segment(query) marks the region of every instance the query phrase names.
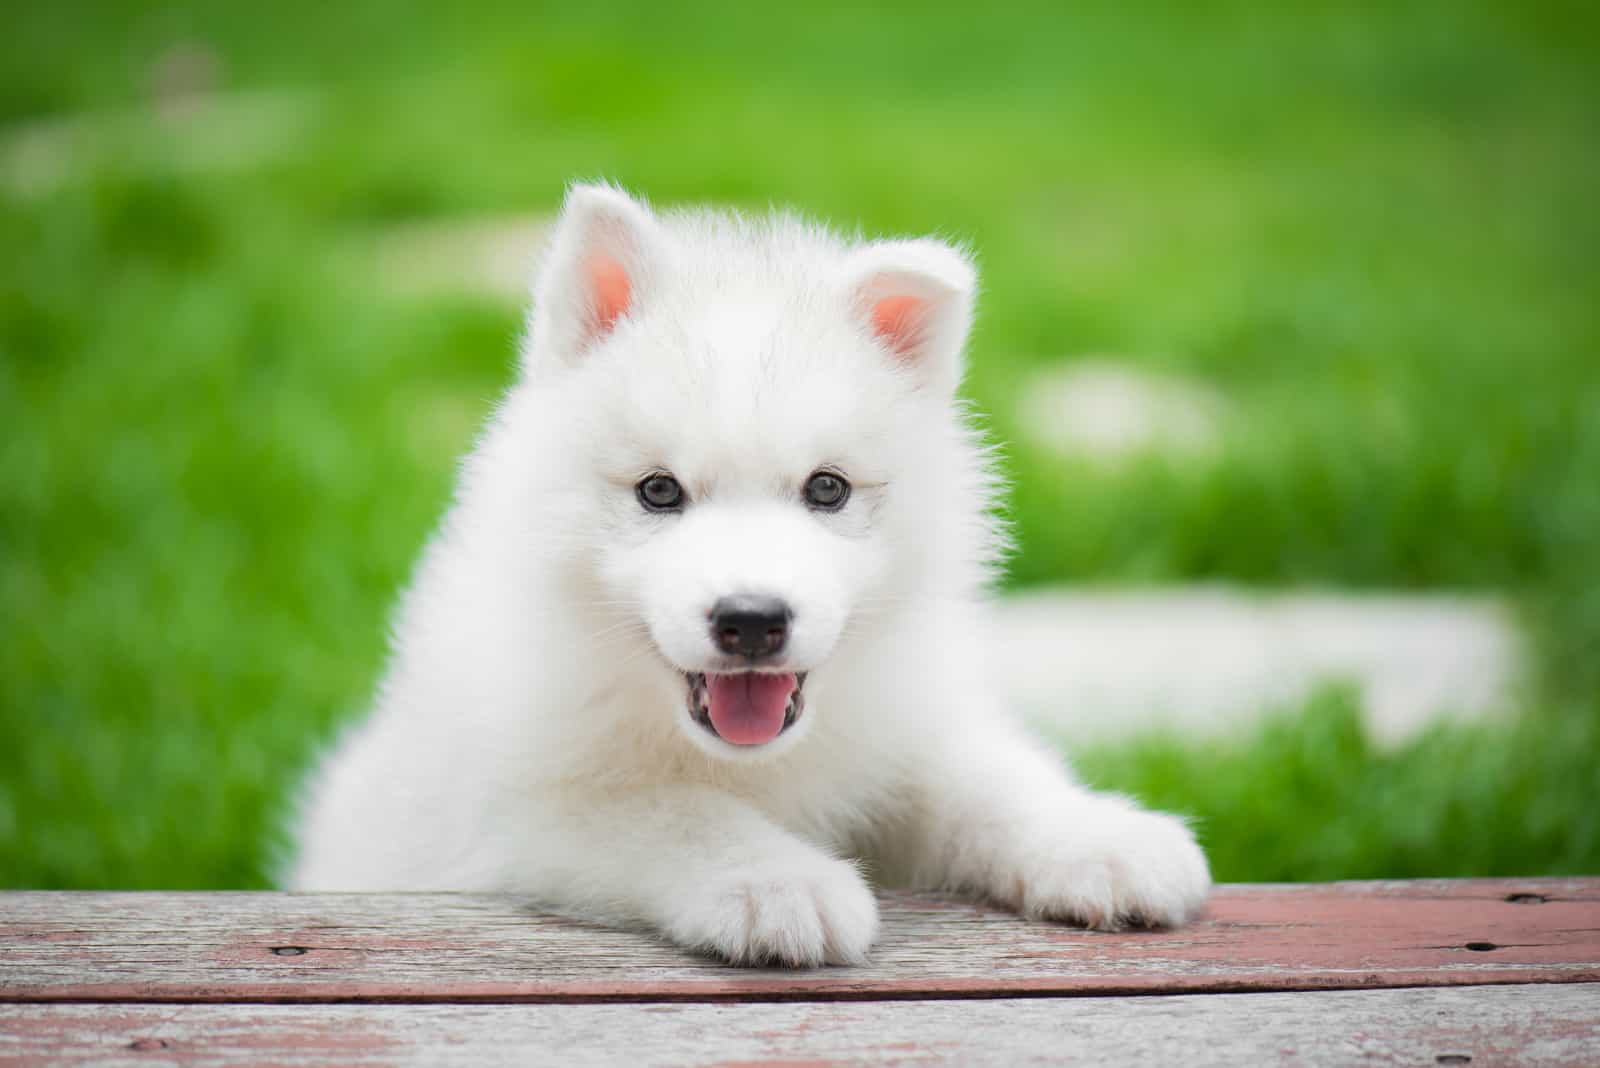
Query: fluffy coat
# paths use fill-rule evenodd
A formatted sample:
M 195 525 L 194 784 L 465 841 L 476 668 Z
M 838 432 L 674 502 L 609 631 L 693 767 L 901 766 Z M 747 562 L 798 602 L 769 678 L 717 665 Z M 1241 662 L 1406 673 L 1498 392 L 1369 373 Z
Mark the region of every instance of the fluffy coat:
M 998 704 L 985 667 L 985 594 L 1002 541 L 992 516 L 996 478 L 956 395 L 977 283 L 968 256 L 939 240 L 852 242 L 791 217 L 659 212 L 607 185 L 572 188 L 537 277 L 519 375 L 463 467 L 453 506 L 426 552 L 395 619 L 392 659 L 371 714 L 340 738 L 308 786 L 288 885 L 300 890 L 510 890 L 573 916 L 656 929 L 677 942 L 736 962 L 802 965 L 862 962 L 877 932 L 873 881 L 979 895 L 1037 918 L 1103 927 L 1178 924 L 1198 911 L 1210 883 L 1204 857 L 1182 821 L 1084 788 Z M 694 680 L 750 670 L 774 674 L 803 698 L 798 717 L 763 745 L 731 744 L 698 708 Z M 753 592 L 780 599 L 791 613 L 781 654 L 761 659 L 729 657 L 707 626 L 720 597 Z M 807 503 L 807 480 L 821 470 L 847 480 L 850 497 L 835 511 Z M 683 490 L 679 508 L 651 510 L 641 481 L 664 474 Z

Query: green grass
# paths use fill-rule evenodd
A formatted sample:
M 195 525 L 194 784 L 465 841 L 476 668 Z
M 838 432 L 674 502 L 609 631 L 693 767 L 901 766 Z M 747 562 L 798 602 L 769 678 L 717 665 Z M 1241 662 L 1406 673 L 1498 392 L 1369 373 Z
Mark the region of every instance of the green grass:
M 1157 738 L 1083 755 L 1088 777 L 1200 816 L 1220 875 L 1250 879 L 1600 870 L 1600 214 L 1600 100 L 1596 27 L 1578 4 L 1482 4 L 1129 6 L 892 11 L 598 4 L 399 10 L 389 5 L 166 5 L 158 12 L 57 3 L 12 11 L 0 50 L 0 130 L 79 111 L 139 107 L 158 57 L 184 43 L 214 50 L 225 89 L 282 91 L 289 150 L 216 172 L 174 169 L 173 158 L 207 148 L 132 111 L 78 148 L 61 182 L 24 190 L 0 180 L 0 783 L 0 886 L 257 886 L 288 783 L 333 724 L 362 706 L 380 664 L 385 612 L 443 503 L 455 459 L 508 374 L 519 309 L 486 296 L 400 294 L 376 285 L 361 249 L 386 226 L 424 219 L 552 209 L 570 177 L 609 175 L 662 201 L 783 202 L 870 232 L 944 230 L 979 249 L 987 285 L 969 389 L 1008 446 L 1021 547 L 1012 582 L 1225 579 L 1264 585 L 1506 589 L 1524 606 L 1539 650 L 1530 699 L 1512 728 L 1442 728 L 1392 754 L 1362 738 L 1350 695 L 1326 694 L 1250 736 L 1188 746 Z M 1233 414 L 1216 458 L 1186 463 L 1151 455 L 1117 467 L 1058 460 L 1016 438 L 1012 404 L 1023 376 L 1043 365 L 1095 353 L 1201 377 L 1222 392 Z
M 1118 789 L 1192 818 L 1219 880 L 1239 881 L 1514 875 L 1595 872 L 1600 812 L 1593 803 L 1600 736 L 1591 708 L 1570 716 L 1530 718 L 1508 729 L 1438 726 L 1393 751 L 1376 750 L 1363 734 L 1355 695 L 1331 689 L 1246 737 L 1198 742 L 1156 737 L 1131 745 L 1091 749 L 1078 755 L 1079 770 L 1089 782 Z

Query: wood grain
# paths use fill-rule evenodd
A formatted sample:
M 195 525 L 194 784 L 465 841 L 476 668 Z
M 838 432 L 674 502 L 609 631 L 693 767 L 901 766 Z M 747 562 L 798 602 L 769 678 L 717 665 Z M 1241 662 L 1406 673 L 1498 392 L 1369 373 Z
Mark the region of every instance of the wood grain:
M 265 893 L 21 893 L 0 895 L 0 1001 L 293 1002 L 385 1001 L 554 1002 L 954 998 L 1589 982 L 1600 980 L 1600 878 L 1228 886 L 1217 889 L 1204 920 L 1178 931 L 1108 934 L 1024 922 L 992 908 L 904 895 L 884 897 L 884 931 L 868 966 L 792 971 L 731 968 L 687 954 L 647 935 L 607 930 L 538 914 L 510 897 L 458 895 L 300 895 Z
M 1196 996 L 849 1003 L 641 1005 L 0 1005 L 0 1064 L 195 1065 L 449 1065 L 491 1063 L 649 1065 L 1015 1065 L 1085 1063 L 1472 1065 L 1592 1065 L 1600 1048 L 1600 992 L 1570 985 Z

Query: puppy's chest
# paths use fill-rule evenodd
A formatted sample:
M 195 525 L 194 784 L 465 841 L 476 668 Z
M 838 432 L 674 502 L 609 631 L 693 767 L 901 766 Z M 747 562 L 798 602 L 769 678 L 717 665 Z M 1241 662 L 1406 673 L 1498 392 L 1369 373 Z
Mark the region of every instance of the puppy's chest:
M 771 767 L 763 774 L 741 776 L 741 783 L 728 785 L 779 825 L 807 839 L 848 853 L 865 837 L 875 837 L 881 827 L 896 820 L 895 800 L 906 796 L 900 769 L 890 762 L 845 760 L 823 761 L 811 766 Z

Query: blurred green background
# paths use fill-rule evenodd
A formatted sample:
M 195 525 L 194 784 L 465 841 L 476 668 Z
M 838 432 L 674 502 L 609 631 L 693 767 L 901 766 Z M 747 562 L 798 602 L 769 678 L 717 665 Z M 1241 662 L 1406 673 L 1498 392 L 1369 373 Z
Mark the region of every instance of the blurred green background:
M 1197 743 L 1159 736 L 1095 747 L 1078 758 L 1087 778 L 1198 816 L 1221 879 L 1600 872 L 1600 52 L 1591 4 L 1454 2 L 1393 4 L 733 5 L 51 4 L 12 4 L 0 46 L 0 885 L 49 887 L 262 886 L 289 788 L 318 741 L 365 702 L 381 662 L 386 611 L 443 504 L 456 459 L 509 375 L 520 310 L 513 295 L 452 282 L 450 257 L 412 239 L 437 224 L 549 213 L 572 177 L 610 176 L 660 202 L 784 203 L 867 232 L 945 232 L 979 249 L 987 286 L 969 390 L 1004 440 L 1020 541 L 1011 583 L 1227 580 L 1262 586 L 1495 590 L 1517 604 L 1535 649 L 1523 707 L 1501 726 L 1439 726 L 1393 751 L 1363 735 L 1357 693 L 1332 689 L 1252 730 Z M 1063 459 L 1016 434 L 1018 384 L 1037 369 L 1094 353 L 1207 382 L 1230 406 L 1222 443 L 1200 463 L 1149 453 L 1112 465 Z

